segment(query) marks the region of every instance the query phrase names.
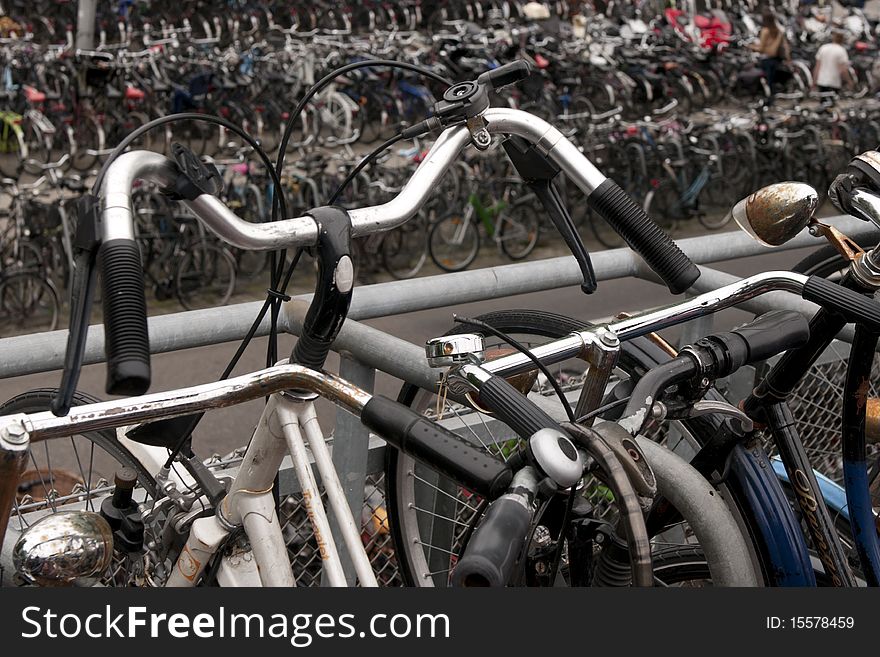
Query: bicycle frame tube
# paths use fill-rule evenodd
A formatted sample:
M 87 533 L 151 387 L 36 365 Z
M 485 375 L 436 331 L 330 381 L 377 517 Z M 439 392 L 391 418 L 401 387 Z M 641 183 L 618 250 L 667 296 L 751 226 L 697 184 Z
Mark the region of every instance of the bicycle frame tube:
M 286 451 L 290 452 L 317 537 L 326 537 L 321 552 L 331 585 L 345 586 L 345 578 L 317 486 L 308 461 L 303 432 L 315 457 L 324 487 L 362 586 L 377 586 L 357 528 L 320 431 L 313 405 L 273 394 L 265 410 L 235 480 L 216 515 L 196 520 L 167 586 L 193 586 L 208 561 L 235 527 L 244 525 L 259 565 L 259 578 L 263 585 L 293 585 L 291 571 L 272 496 L 273 481 Z M 118 427 L 160 417 L 173 417 L 194 411 L 228 406 L 292 388 L 303 388 L 315 391 L 357 416 L 372 396 L 338 377 L 296 365 L 281 365 L 225 381 L 126 400 L 112 401 L 73 408 L 68 416 L 56 417 L 49 412 L 5 417 L 0 424 L 0 454 L 12 453 L 15 458 L 6 458 L 0 463 L 11 475 L 19 454 L 26 456 L 29 442 L 64 436 L 100 428 Z M 11 485 L 0 490 L 0 502 L 5 510 L 13 507 L 16 477 L 0 478 Z M 12 435 L 22 449 L 6 449 L 7 437 Z M 0 528 L 4 535 L 7 518 L 0 517 Z M 236 582 L 255 583 L 245 575 Z M 230 577 L 231 564 L 221 566 Z
M 778 402 L 766 408 L 768 425 L 796 496 L 797 503 L 806 522 L 807 527 L 826 572 L 835 586 L 855 587 L 855 579 L 844 554 L 834 528 L 833 520 L 822 497 L 822 493 L 795 426 L 794 419 L 786 402 Z

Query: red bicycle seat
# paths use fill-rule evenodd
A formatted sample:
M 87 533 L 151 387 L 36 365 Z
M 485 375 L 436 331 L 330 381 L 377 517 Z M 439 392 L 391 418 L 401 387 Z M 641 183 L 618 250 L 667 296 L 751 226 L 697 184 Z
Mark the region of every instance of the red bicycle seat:
M 33 87 L 25 85 L 23 89 L 27 101 L 33 104 L 38 104 L 44 102 L 46 99 L 46 94 L 40 91 Z

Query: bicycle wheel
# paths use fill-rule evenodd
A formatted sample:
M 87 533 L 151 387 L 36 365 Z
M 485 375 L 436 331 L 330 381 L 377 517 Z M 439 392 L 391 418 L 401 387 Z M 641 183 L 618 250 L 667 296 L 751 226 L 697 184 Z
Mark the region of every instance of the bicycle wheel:
M 447 586 L 466 535 L 483 510 L 476 496 L 425 466 L 391 448 L 386 448 L 385 478 L 389 513 L 399 569 L 405 581 L 411 586 Z M 438 405 L 436 396 L 406 383 L 397 400 L 421 411 L 489 451 L 504 458 L 517 448 L 519 440 L 505 425 L 467 407 L 455 404 Z M 528 347 L 566 335 L 587 325 L 580 321 L 549 313 L 530 311 L 500 311 L 481 316 L 483 321 L 514 336 Z M 595 508 L 596 517 L 607 519 L 615 518 L 616 505 L 602 481 L 586 476 L 581 489 L 585 499 Z M 574 360 L 549 367 L 566 394 L 575 396 L 583 383 L 586 366 L 580 361 Z M 695 544 L 695 535 L 686 521 L 664 527 L 653 539 L 657 549 L 673 546 L 690 547 Z M 638 344 L 626 343 L 614 381 L 619 383 L 643 373 L 645 356 Z M 517 388 L 531 390 L 530 397 L 544 397 L 545 405 L 555 403 L 552 388 L 546 380 L 533 373 L 515 378 Z M 686 429 L 671 424 L 662 438 L 672 447 L 686 439 Z M 492 342 L 494 338 L 486 337 L 487 358 L 498 357 L 512 351 Z M 459 328 L 449 333 L 472 332 L 472 327 Z M 445 410 L 443 418 L 436 415 L 439 408 Z
M 118 441 L 115 430 L 104 430 L 32 443 L 10 518 L 4 545 L 13 545 L 19 534 L 34 522 L 48 513 L 69 510 L 99 511 L 102 500 L 112 492 L 114 476 L 117 470 L 123 467 L 132 468 L 137 474 L 138 485 L 135 490 L 134 502 L 149 506 L 156 498 L 156 483 L 152 476 L 136 458 Z M 126 586 L 146 584 L 143 560 L 116 550 L 111 567 L 100 581 L 103 586 Z M 37 389 L 20 394 L 0 406 L 0 415 L 19 413 L 35 413 L 48 411 L 56 389 Z M 78 391 L 73 398 L 74 406 L 100 401 Z M 0 569 L 0 585 L 17 584 L 12 576 L 4 577 Z
M 390 139 L 400 131 L 400 126 L 403 119 L 401 109 L 397 101 L 392 94 L 382 93 L 377 95 L 379 106 L 374 114 L 378 123 L 378 139 L 384 141 Z
M 104 136 L 103 129 L 92 116 L 83 116 L 73 124 L 73 136 L 75 148 L 71 163 L 74 168 L 79 171 L 88 171 L 97 161 L 97 151 L 104 146 Z M 115 147 L 116 143 L 111 145 Z
M 519 260 L 528 256 L 537 245 L 540 234 L 540 223 L 537 210 L 529 201 L 524 200 L 514 204 L 502 213 L 498 221 L 497 236 L 500 248 L 505 255 L 513 260 Z
M 427 222 L 419 216 L 385 235 L 380 246 L 382 261 L 385 268 L 395 279 L 406 279 L 416 276 L 428 258 L 427 240 L 425 238 L 425 226 Z
M 19 271 L 0 277 L 0 335 L 6 337 L 18 334 L 56 330 L 58 324 L 60 305 L 57 293 L 53 285 L 38 273 L 31 271 Z
M 264 207 L 259 188 L 255 185 L 250 183 L 237 188 L 232 188 L 227 199 L 227 205 L 240 217 L 250 223 L 261 223 L 265 220 Z M 237 277 L 244 280 L 252 280 L 257 278 L 267 269 L 269 262 L 269 254 L 264 251 L 256 251 L 244 249 L 235 249 L 233 252 L 235 257 Z
M 434 223 L 429 233 L 428 242 L 428 249 L 432 260 L 437 266 L 445 271 L 451 272 L 462 271 L 472 264 L 478 254 L 480 245 L 480 235 L 477 227 L 467 211 L 463 217 L 460 213 L 452 212 Z
M 227 304 L 234 290 L 236 278 L 235 262 L 231 254 L 225 249 L 203 241 L 189 244 L 179 263 L 175 277 L 175 285 L 178 298 L 185 309 L 191 310 L 221 306 Z
M 692 547 L 675 547 L 659 550 L 653 554 L 653 564 L 655 580 L 660 587 L 674 587 L 691 588 L 712 586 L 711 576 L 705 556 L 699 546 Z
M 616 248 L 620 248 L 626 245 L 622 237 L 610 226 L 606 220 L 594 212 L 590 211 L 587 216 L 591 232 L 602 246 L 612 249 Z

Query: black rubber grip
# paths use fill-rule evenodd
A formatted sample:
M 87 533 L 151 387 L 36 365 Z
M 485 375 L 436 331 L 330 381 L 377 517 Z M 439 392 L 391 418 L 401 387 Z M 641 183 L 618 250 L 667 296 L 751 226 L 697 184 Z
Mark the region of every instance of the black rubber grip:
M 810 336 L 809 321 L 801 314 L 795 311 L 778 310 L 765 313 L 754 320 L 742 326 L 733 329 L 732 333 L 742 338 L 746 345 L 748 351 L 744 359 L 744 364 L 751 364 L 765 360 L 790 349 L 802 346 L 807 342 Z
M 151 377 L 150 355 L 143 273 L 138 245 L 132 240 L 118 239 L 104 242 L 98 251 L 98 262 L 102 285 L 105 338 L 105 352 L 107 364 L 106 393 L 116 395 L 141 395 L 149 389 Z
M 657 273 L 672 293 L 679 294 L 690 288 L 700 275 L 699 269 L 679 248 L 666 232 L 656 224 L 633 199 L 611 179 L 607 179 L 588 196 L 588 205 L 605 219 L 633 250 L 641 256 L 652 270 Z
M 765 313 L 754 320 L 729 332 L 713 334 L 697 342 L 697 346 L 706 347 L 716 360 L 716 368 L 712 374 L 714 378 L 728 376 L 744 365 L 760 362 L 788 350 L 804 346 L 810 337 L 809 321 L 798 312 L 779 310 Z
M 498 376 L 493 376 L 480 386 L 478 403 L 510 427 L 522 438 L 528 438 L 542 429 L 551 428 L 562 430 L 557 421 L 530 400 L 503 378 Z
M 838 313 L 850 322 L 860 324 L 872 332 L 880 333 L 880 304 L 872 298 L 859 293 L 817 276 L 811 276 L 807 281 L 802 294 L 803 299 L 816 303 L 824 308 Z
M 495 91 L 525 79 L 532 73 L 532 69 L 529 63 L 524 60 L 517 60 L 481 74 L 478 78 L 478 83 L 483 84 L 490 84 Z
M 532 515 L 525 505 L 505 495 L 489 506 L 481 523 L 474 533 L 453 572 L 452 585 L 460 587 L 502 587 L 510 583 L 524 542 L 529 532 Z
M 468 442 L 461 437 L 397 402 L 382 396 L 374 396 L 365 406 L 361 415 L 362 423 L 401 451 L 424 463 L 440 473 L 456 481 L 466 488 L 487 499 L 495 499 L 504 493 L 512 479 L 512 471 L 506 463 Z

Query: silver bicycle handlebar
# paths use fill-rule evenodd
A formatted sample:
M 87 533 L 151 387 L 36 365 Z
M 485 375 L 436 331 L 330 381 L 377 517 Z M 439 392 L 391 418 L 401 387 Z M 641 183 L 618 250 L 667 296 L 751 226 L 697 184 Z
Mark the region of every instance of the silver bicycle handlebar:
M 349 210 L 353 236 L 357 237 L 391 229 L 404 223 L 415 214 L 433 192 L 451 164 L 471 141 L 471 134 L 466 126 L 456 126 L 443 131 L 399 194 L 385 204 Z M 220 200 L 209 194 L 202 194 L 194 199 L 184 202 L 202 223 L 227 243 L 243 249 L 263 250 L 316 245 L 319 227 L 311 216 L 284 219 L 277 222 L 254 224 L 241 219 Z M 164 189 L 170 189 L 177 175 L 176 165 L 165 156 L 148 151 L 134 151 L 121 155 L 109 168 L 101 188 L 104 240 L 134 237 L 131 197 L 133 182 L 139 178 L 154 182 Z M 559 130 L 543 120 L 523 111 L 508 109 L 489 109 L 483 115 L 489 133 L 519 136 L 536 145 L 541 152 L 555 162 L 575 185 L 588 195 L 607 179 Z
M 574 333 L 564 338 L 532 348 L 531 354 L 547 366 L 581 355 L 591 342 L 594 334 L 610 332 L 621 341 L 626 341 L 728 308 L 771 291 L 786 291 L 801 294 L 809 277 L 805 275 L 786 271 L 771 271 L 757 274 L 676 304 L 655 310 L 645 312 L 592 329 Z M 481 369 L 506 378 L 535 368 L 533 361 L 523 354 L 516 353 L 480 364 Z

